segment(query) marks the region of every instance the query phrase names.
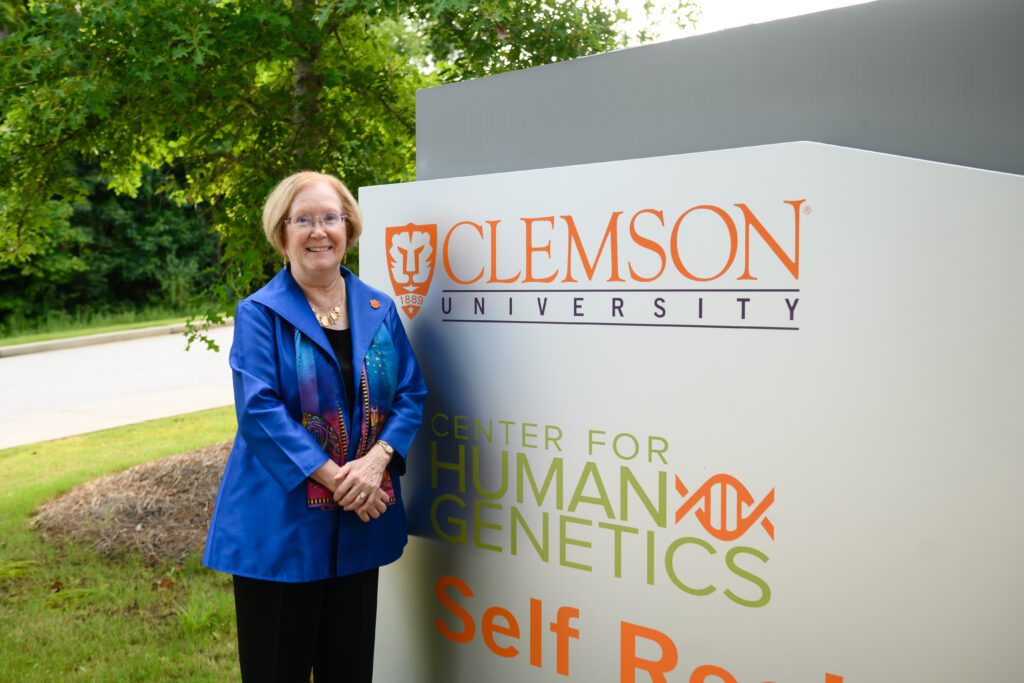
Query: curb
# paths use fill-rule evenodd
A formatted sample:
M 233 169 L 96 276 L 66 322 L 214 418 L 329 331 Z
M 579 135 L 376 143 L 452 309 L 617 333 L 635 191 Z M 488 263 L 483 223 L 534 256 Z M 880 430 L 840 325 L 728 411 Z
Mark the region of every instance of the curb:
M 89 346 L 149 337 L 183 333 L 187 327 L 184 323 L 112 332 L 8 346 L 0 346 L 0 358 Z M 233 319 L 223 324 L 211 326 L 210 329 L 233 326 Z

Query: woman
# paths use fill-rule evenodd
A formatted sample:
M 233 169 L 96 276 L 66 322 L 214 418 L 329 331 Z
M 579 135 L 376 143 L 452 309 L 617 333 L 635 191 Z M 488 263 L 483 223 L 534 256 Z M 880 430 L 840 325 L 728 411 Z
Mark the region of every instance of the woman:
M 425 385 L 392 300 L 339 265 L 362 231 L 359 209 L 347 188 L 335 177 L 306 171 L 286 178 L 271 192 L 263 208 L 263 225 L 267 238 L 288 263 L 270 282 L 238 305 L 230 361 L 233 374 L 238 430 L 217 499 L 203 560 L 207 567 L 233 574 L 241 670 L 243 681 L 308 681 L 311 668 L 316 681 L 371 681 L 378 567 L 399 558 L 407 539 L 399 476 L 405 471 L 405 456 L 421 421 Z

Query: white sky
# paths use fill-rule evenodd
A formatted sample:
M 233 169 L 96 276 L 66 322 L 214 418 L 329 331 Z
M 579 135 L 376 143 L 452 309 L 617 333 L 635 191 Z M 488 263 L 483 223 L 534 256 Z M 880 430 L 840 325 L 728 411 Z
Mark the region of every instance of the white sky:
M 678 30 L 670 16 L 655 17 L 651 26 L 659 35 L 655 42 L 705 33 L 756 23 L 867 2 L 873 0 L 695 0 L 700 8 L 696 29 Z M 620 5 L 627 9 L 631 15 L 640 19 L 626 26 L 632 35 L 644 25 L 643 14 L 644 0 L 619 0 Z M 665 0 L 655 0 L 655 8 L 663 8 L 673 3 Z

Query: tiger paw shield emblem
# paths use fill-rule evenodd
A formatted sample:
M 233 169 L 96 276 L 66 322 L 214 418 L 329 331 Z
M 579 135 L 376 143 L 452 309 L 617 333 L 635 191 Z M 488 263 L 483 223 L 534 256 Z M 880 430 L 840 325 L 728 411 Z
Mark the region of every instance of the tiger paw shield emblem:
M 386 245 L 388 270 L 398 304 L 410 319 L 414 318 L 421 308 L 426 298 L 433 275 L 437 243 L 437 231 L 436 224 L 420 225 L 410 223 L 404 226 L 386 227 Z

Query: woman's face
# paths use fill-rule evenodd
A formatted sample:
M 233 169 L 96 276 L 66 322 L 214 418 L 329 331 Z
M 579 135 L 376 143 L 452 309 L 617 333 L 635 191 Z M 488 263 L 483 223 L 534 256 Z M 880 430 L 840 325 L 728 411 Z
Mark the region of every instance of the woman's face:
M 297 192 L 286 217 L 292 220 L 285 225 L 285 251 L 294 275 L 299 277 L 323 275 L 325 271 L 337 271 L 347 248 L 347 226 L 345 220 L 329 228 L 320 218 L 329 213 L 344 213 L 340 197 L 330 186 L 322 182 L 318 182 Z M 316 217 L 311 227 L 300 227 L 295 221 L 301 216 Z

